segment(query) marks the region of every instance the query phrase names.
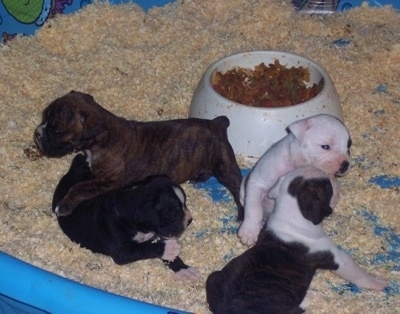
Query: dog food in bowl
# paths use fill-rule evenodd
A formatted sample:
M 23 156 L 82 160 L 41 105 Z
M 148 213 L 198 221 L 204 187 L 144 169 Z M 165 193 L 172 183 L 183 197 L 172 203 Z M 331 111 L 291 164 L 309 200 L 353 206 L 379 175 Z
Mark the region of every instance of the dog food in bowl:
M 313 61 L 301 56 L 289 53 L 276 51 L 250 51 L 230 55 L 218 60 L 209 66 L 200 80 L 192 98 L 189 110 L 189 117 L 212 119 L 218 116 L 225 116 L 229 118 L 230 124 L 227 131 L 229 140 L 236 155 L 259 158 L 271 145 L 287 135 L 286 127 L 292 122 L 322 113 L 331 115 L 343 121 L 343 115 L 340 100 L 335 87 L 328 74 L 320 65 Z M 318 94 L 308 100 L 294 105 L 282 107 L 259 107 L 240 104 L 222 96 L 212 87 L 213 75 L 218 72 L 225 73 L 230 70 L 236 68 L 254 69 L 257 65 L 263 63 L 267 65 L 276 61 L 287 68 L 293 67 L 298 68 L 302 67 L 309 70 L 309 78 L 307 86 L 323 82 L 321 89 Z
M 310 72 L 309 68 L 301 66 L 297 67 L 287 67 L 281 64 L 277 58 L 274 62 L 267 65 L 263 62 L 255 66 L 254 70 L 247 68 L 236 67 L 224 73 L 217 71 L 213 74 L 211 85 L 222 96 L 232 101 L 249 106 L 262 107 L 283 107 L 298 104 L 311 99 L 317 95 L 322 90 L 323 84 L 323 77 L 316 83 L 310 84 Z

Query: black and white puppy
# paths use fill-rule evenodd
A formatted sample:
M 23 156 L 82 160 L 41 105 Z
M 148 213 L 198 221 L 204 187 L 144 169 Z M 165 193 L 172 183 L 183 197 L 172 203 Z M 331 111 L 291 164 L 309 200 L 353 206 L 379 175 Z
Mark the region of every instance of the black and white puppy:
M 325 173 L 311 166 L 305 166 L 291 171 L 285 176 L 280 178 L 276 184 L 269 192 L 269 197 L 275 200 L 275 208 L 254 246 L 239 256 L 230 261 L 221 271 L 214 272 L 208 277 L 206 285 L 207 299 L 210 309 L 214 314 L 253 313 L 283 314 L 294 313 L 303 313 L 306 302 L 304 298 L 317 268 L 332 270 L 338 275 L 362 288 L 381 290 L 386 286 L 387 282 L 382 278 L 370 275 L 362 269 L 346 254 L 338 249 L 327 235 L 322 230 L 321 223 L 324 218 L 332 213 L 330 205 L 331 199 L 338 189 L 337 179 L 327 177 Z
M 188 267 L 178 256 L 181 249 L 178 239 L 192 220 L 191 215 L 185 204 L 186 197 L 184 192 L 180 186 L 164 176 L 153 176 L 138 184 L 132 185 L 105 193 L 82 203 L 69 216 L 59 216 L 58 221 L 61 228 L 71 240 L 96 253 L 104 254 L 112 257 L 115 263 L 122 265 L 144 259 L 159 258 L 173 270 L 177 279 L 199 279 L 199 272 L 194 268 Z M 77 154 L 74 159 L 69 170 L 61 179 L 54 193 L 52 206 L 53 212 L 58 203 L 76 183 L 94 178 L 83 154 Z

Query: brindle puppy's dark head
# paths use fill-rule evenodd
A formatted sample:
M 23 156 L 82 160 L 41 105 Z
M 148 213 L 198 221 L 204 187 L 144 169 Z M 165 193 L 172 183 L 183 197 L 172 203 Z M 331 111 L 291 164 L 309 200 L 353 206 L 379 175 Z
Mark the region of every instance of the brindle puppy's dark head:
M 106 130 L 106 126 L 103 122 L 100 113 L 106 111 L 95 102 L 91 95 L 73 91 L 53 101 L 43 112 L 43 122 L 35 129 L 35 142 L 43 153 L 49 157 L 61 157 L 69 153 L 86 149 L 90 146 L 94 138 Z
M 301 212 L 304 218 L 310 221 L 315 225 L 321 223 L 323 219 L 332 213 L 332 208 L 330 207 L 330 203 L 333 193 L 333 189 L 329 178 L 319 178 L 305 179 L 302 177 L 295 177 L 290 184 L 288 188 L 288 193 L 297 198 L 297 201 Z

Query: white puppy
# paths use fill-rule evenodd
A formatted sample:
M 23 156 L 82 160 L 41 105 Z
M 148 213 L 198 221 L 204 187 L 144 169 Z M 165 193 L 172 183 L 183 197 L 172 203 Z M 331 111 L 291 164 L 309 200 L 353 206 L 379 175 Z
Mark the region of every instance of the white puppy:
M 346 174 L 350 167 L 349 158 L 349 151 L 351 144 L 350 134 L 345 125 L 335 117 L 325 114 L 321 114 L 294 122 L 288 126 L 289 134 L 273 145 L 260 158 L 250 173 L 242 180 L 241 189 L 241 200 L 244 207 L 244 219 L 240 227 L 238 234 L 243 244 L 252 245 L 256 242 L 259 233 L 265 221 L 274 208 L 274 201 L 266 196 L 269 190 L 281 176 L 302 165 L 311 165 L 322 170 L 330 175 L 340 176 Z
M 361 288 L 376 290 L 381 290 L 387 286 L 388 282 L 384 278 L 371 275 L 359 267 L 349 255 L 337 248 L 330 238 L 325 234 L 322 228 L 322 221 L 324 214 L 319 211 L 311 210 L 315 200 L 310 199 L 309 196 L 303 197 L 302 192 L 307 193 L 304 183 L 308 185 L 316 194 L 318 189 L 312 187 L 313 181 L 317 186 L 321 184 L 321 178 L 329 178 L 332 186 L 333 199 L 338 192 L 339 182 L 333 177 L 329 177 L 322 171 L 311 166 L 305 166 L 296 169 L 279 179 L 277 183 L 270 189 L 268 196 L 276 201 L 274 214 L 270 216 L 266 229 L 274 233 L 277 237 L 285 242 L 299 242 L 309 248 L 308 254 L 320 252 L 327 252 L 332 254 L 337 268 L 333 272 L 344 279 L 353 283 Z M 317 196 L 318 200 L 324 198 L 323 194 Z M 297 183 L 298 187 L 297 189 L 295 179 L 299 179 Z

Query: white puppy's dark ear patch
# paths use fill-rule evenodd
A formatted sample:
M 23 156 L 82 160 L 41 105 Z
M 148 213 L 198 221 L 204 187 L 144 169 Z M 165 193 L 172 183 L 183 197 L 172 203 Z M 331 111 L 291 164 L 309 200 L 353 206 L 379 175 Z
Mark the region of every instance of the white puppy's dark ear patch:
M 330 180 L 327 178 L 321 178 L 319 179 L 309 179 L 304 181 L 301 185 L 301 187 L 297 187 L 297 195 L 296 193 L 299 208 L 304 218 L 310 221 L 315 225 L 317 225 L 322 222 L 323 219 L 328 216 L 332 213 L 332 209 L 329 204 L 333 194 L 333 189 Z M 296 182 L 294 182 L 293 191 L 296 187 Z M 289 187 L 289 191 L 291 194 L 290 187 Z M 297 178 L 291 182 L 293 183 Z
M 302 188 L 304 180 L 304 178 L 299 176 L 292 180 L 288 188 L 288 193 L 294 197 L 297 197 L 299 192 Z

